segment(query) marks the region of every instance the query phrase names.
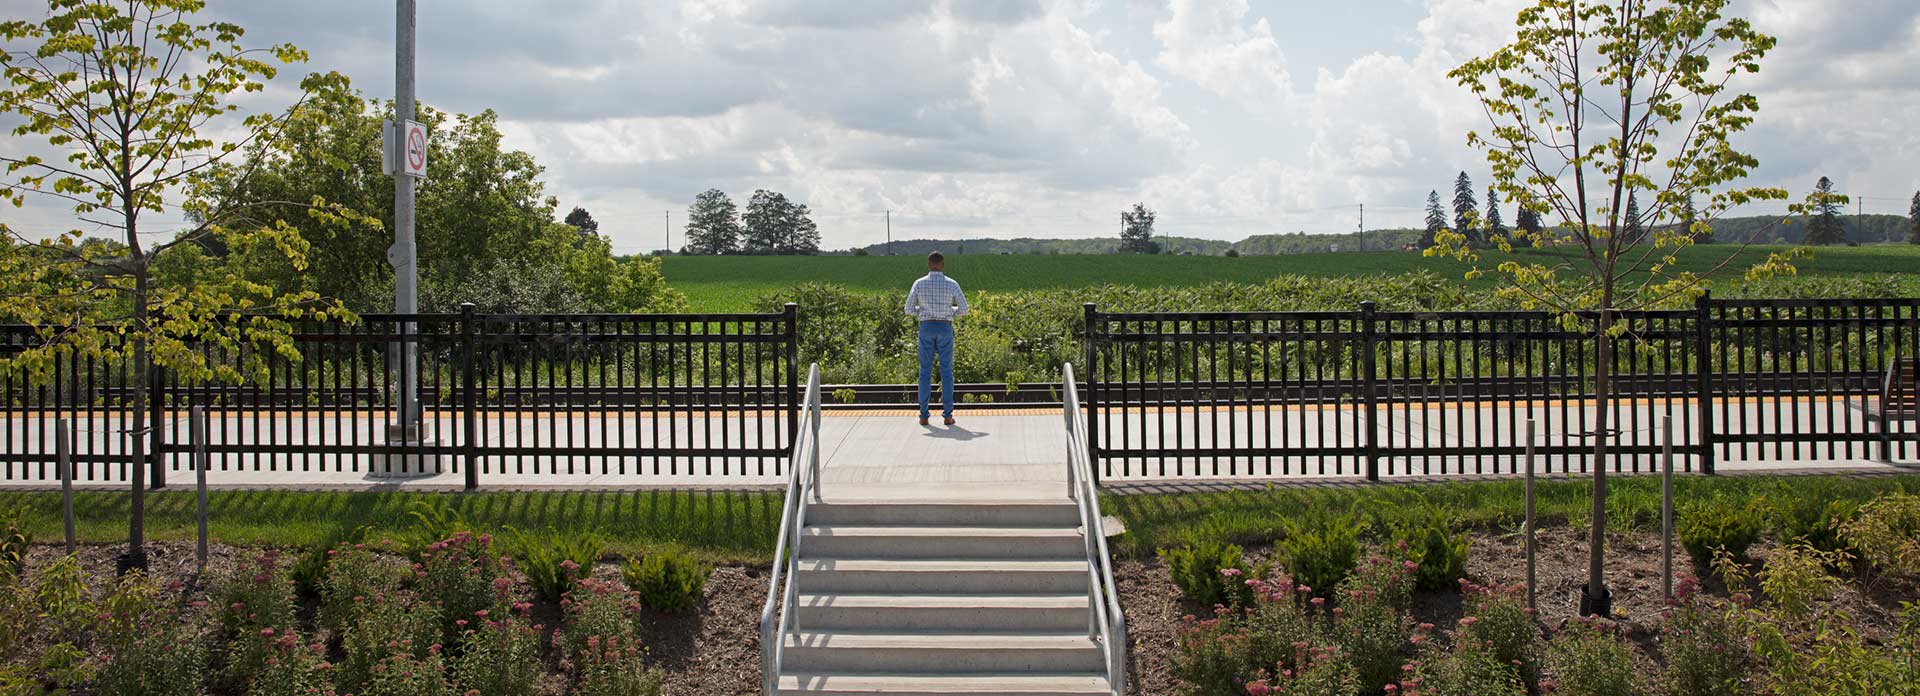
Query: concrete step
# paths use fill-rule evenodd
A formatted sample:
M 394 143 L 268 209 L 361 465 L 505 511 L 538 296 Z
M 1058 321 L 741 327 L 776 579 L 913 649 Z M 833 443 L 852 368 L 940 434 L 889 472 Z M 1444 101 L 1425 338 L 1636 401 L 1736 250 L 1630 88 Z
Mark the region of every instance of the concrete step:
M 1086 557 L 1085 542 L 1076 527 L 961 527 L 939 526 L 858 526 L 836 525 L 811 525 L 802 531 L 801 548 L 805 556 L 817 558 L 978 558 L 1001 559 L 1034 558 L 1073 559 Z
M 791 673 L 857 674 L 864 673 L 940 673 L 959 674 L 982 673 L 1070 672 L 1093 673 L 1103 669 L 1103 656 L 1098 644 L 1082 632 L 1055 634 L 1025 633 L 886 633 L 805 630 L 785 637 L 782 670 Z
M 1086 594 L 1014 595 L 942 594 L 921 595 L 802 593 L 796 614 L 800 626 L 809 630 L 828 630 L 913 631 L 1053 632 L 1060 633 L 1085 630 L 1089 624 L 1089 609 Z
M 790 673 L 780 678 L 778 694 L 836 694 L 848 696 L 953 696 L 987 694 L 1006 696 L 1093 696 L 1110 694 L 1111 690 L 1106 679 L 1096 674 L 1006 674 L 992 673 L 970 674 L 882 674 L 830 675 L 807 673 Z
M 1007 527 L 1078 527 L 1078 508 L 1063 496 L 1058 500 L 1032 500 L 1020 501 L 955 499 L 951 500 L 907 501 L 830 499 L 809 504 L 806 522 L 811 525 Z
M 916 595 L 953 593 L 972 594 L 1060 594 L 1083 593 L 1087 591 L 1087 565 L 1085 561 L 1048 560 L 892 559 L 863 559 L 803 558 L 799 561 L 796 582 L 808 593 L 855 593 Z

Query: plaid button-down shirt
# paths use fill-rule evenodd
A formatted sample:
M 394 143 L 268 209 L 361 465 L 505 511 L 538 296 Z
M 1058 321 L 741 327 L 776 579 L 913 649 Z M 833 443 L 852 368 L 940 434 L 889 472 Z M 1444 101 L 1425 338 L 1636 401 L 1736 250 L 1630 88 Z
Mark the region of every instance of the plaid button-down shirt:
M 969 305 L 959 284 L 940 272 L 931 272 L 922 278 L 915 281 L 904 305 L 905 313 L 922 321 L 950 321 L 969 312 Z

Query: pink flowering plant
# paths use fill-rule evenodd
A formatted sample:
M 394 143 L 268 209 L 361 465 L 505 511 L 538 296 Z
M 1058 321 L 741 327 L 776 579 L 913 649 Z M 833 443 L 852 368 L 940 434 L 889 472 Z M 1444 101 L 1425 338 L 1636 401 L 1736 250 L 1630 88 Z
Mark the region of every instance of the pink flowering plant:
M 456 685 L 462 692 L 485 694 L 492 696 L 533 696 L 538 693 L 544 669 L 540 654 L 540 639 L 545 627 L 530 621 L 531 603 L 520 602 L 512 605 L 510 612 L 500 616 L 489 616 L 468 621 L 461 636 L 459 654 L 453 661 L 452 671 Z
M 1384 688 L 1383 692 L 1397 696 L 1523 696 L 1528 692 L 1513 664 L 1500 661 L 1489 644 L 1454 631 L 1450 647 L 1442 647 L 1441 642 L 1434 639 L 1434 626 L 1420 623 L 1412 639 L 1418 647 L 1416 658 L 1401 667 L 1401 679 L 1396 683 Z
M 1406 561 L 1392 561 L 1375 555 L 1358 564 L 1353 572 L 1337 586 L 1334 596 L 1339 605 L 1329 611 L 1332 637 L 1353 663 L 1363 686 L 1370 691 L 1383 688 L 1397 678 L 1413 628 L 1407 609 L 1417 565 Z
M 1277 668 L 1269 679 L 1261 679 L 1246 684 L 1244 692 L 1250 696 L 1348 696 L 1362 692 L 1361 683 L 1351 662 L 1342 655 L 1339 647 L 1332 645 L 1311 645 L 1303 641 L 1296 643 L 1296 656 L 1293 661 L 1294 666 Z
M 510 562 L 495 551 L 491 535 L 461 531 L 444 540 L 429 544 L 421 553 L 419 562 L 414 567 L 415 585 L 422 599 L 440 606 L 442 627 L 440 642 L 449 643 L 458 639 L 463 628 L 455 622 L 471 618 L 479 611 L 505 609 L 498 598 L 503 595 L 497 584 L 510 583 L 505 572 Z
M 1233 567 L 1219 571 L 1224 580 L 1236 582 L 1242 593 L 1229 593 L 1230 603 L 1217 605 L 1210 618 L 1185 617 L 1172 670 L 1191 694 L 1247 693 L 1252 694 L 1346 694 L 1372 692 L 1392 679 L 1401 663 L 1410 625 L 1404 611 L 1414 570 L 1412 565 L 1375 558 L 1349 574 L 1331 601 L 1289 575 L 1268 579 L 1248 576 Z
M 392 542 L 384 541 L 372 544 L 360 543 L 344 544 L 325 551 L 327 560 L 323 576 L 317 584 L 320 601 L 317 626 L 337 634 L 356 620 L 356 610 L 366 605 L 362 600 L 376 595 L 391 594 L 399 590 L 409 575 L 407 566 L 396 557 Z
M 302 642 L 295 633 L 286 632 L 254 638 L 260 643 L 260 667 L 247 685 L 244 693 L 248 696 L 333 696 L 336 692 L 332 684 L 333 665 L 326 661 L 326 647 L 319 643 Z
M 439 645 L 432 645 L 423 658 L 408 650 L 400 650 L 373 665 L 364 688 L 354 692 L 355 696 L 453 696 L 457 693 L 448 678 L 446 665 Z
M 1460 579 L 1458 583 L 1464 600 L 1464 616 L 1459 630 L 1470 639 L 1487 644 L 1497 660 L 1514 665 L 1523 681 L 1533 684 L 1539 680 L 1545 647 L 1533 610 L 1525 605 L 1524 585 L 1487 586 Z
M 657 696 L 665 677 L 658 668 L 649 668 L 646 663 L 646 652 L 630 630 L 624 633 L 608 636 L 595 636 L 588 639 L 582 651 L 573 657 L 578 677 L 576 685 L 569 693 L 579 696 Z
M 1635 696 L 1642 693 L 1632 661 L 1631 650 L 1613 627 L 1588 619 L 1573 619 L 1555 636 L 1548 651 L 1548 663 L 1553 675 L 1554 695 L 1559 696 Z
M 565 617 L 565 626 L 557 638 L 564 653 L 571 658 L 576 658 L 587 650 L 590 639 L 628 634 L 632 632 L 640 605 L 636 595 L 619 583 L 588 579 L 580 582 L 577 587 L 564 598 L 561 604 Z
M 248 562 L 236 565 L 216 577 L 209 592 L 219 638 L 225 641 L 225 668 L 222 676 L 230 685 L 248 684 L 265 659 L 268 646 L 293 632 L 297 625 L 297 606 L 287 565 L 276 551 L 267 550 Z
M 163 592 L 176 597 L 182 588 L 178 581 L 163 589 L 138 570 L 119 578 L 102 599 L 94 646 L 99 665 L 95 685 L 96 693 L 136 696 L 183 696 L 201 693 L 208 659 L 203 623 L 187 616 L 178 602 L 161 598 Z
M 343 630 L 339 640 L 344 657 L 339 665 L 337 683 L 343 692 L 358 693 L 369 683 L 375 666 L 387 657 L 404 653 L 418 659 L 425 659 L 429 652 L 440 645 L 441 608 L 407 592 L 379 593 L 355 600 L 352 613 L 357 619 Z
M 1667 666 L 1663 676 L 1667 693 L 1671 696 L 1707 696 L 1738 692 L 1752 663 L 1742 614 L 1738 608 L 1700 594 L 1697 582 L 1687 577 L 1676 586 L 1675 598 L 1669 603 L 1659 637 L 1659 646 Z

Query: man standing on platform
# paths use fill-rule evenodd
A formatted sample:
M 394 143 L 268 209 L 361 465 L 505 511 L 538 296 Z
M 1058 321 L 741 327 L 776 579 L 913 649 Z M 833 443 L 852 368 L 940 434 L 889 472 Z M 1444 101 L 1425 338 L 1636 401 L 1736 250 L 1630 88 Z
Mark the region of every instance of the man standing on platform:
M 943 416 L 945 425 L 954 425 L 954 389 L 952 364 L 955 338 L 954 320 L 970 311 L 960 284 L 944 275 L 944 255 L 936 251 L 928 255 L 928 274 L 914 282 L 905 303 L 905 313 L 918 319 L 919 355 L 918 402 L 920 426 L 928 425 L 931 375 L 934 360 L 938 358 L 942 387 Z

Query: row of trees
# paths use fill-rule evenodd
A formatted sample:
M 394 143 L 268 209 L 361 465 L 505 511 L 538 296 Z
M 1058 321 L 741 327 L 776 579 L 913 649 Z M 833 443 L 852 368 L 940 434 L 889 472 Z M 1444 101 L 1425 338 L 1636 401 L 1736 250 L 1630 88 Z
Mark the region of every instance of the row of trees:
M 791 201 L 782 193 L 762 189 L 754 191 L 742 215 L 728 194 L 717 189 L 711 189 L 698 195 L 688 210 L 688 222 L 685 229 L 687 242 L 680 253 L 700 255 L 742 254 L 765 255 L 812 255 L 819 253 L 820 235 L 817 226 L 811 219 L 808 206 Z

